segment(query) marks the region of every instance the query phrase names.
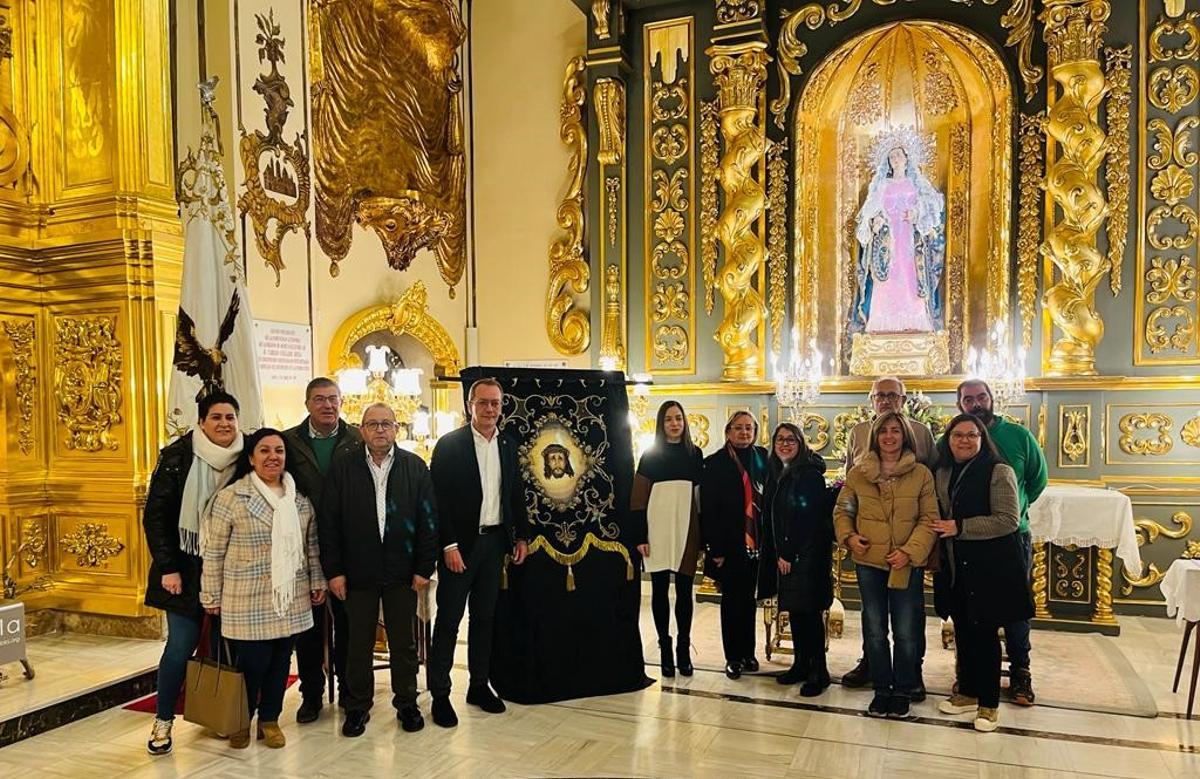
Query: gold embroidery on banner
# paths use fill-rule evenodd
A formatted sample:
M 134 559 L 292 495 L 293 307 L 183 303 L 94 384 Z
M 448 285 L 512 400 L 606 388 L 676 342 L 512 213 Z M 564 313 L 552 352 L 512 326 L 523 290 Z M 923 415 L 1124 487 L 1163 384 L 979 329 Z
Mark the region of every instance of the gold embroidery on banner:
M 618 541 L 600 539 L 587 532 L 579 549 L 570 554 L 563 553 L 553 547 L 545 536 L 538 535 L 529 546 L 529 554 L 543 552 L 556 562 L 567 567 L 566 586 L 567 591 L 574 591 L 576 587 L 573 566 L 581 561 L 592 548 L 602 551 L 620 554 L 627 564 L 626 573 L 627 581 L 632 581 L 634 573 L 631 557 L 626 546 Z
M 112 437 L 112 428 L 122 421 L 120 410 L 122 398 L 122 350 L 116 336 L 116 316 L 85 317 L 63 317 L 55 318 L 54 365 L 54 386 L 57 405 L 57 417 L 67 431 L 66 449 L 93 452 L 105 449 L 117 451 L 118 441 Z
M 285 38 L 280 37 L 280 26 L 274 19 L 272 8 L 267 16 L 255 14 L 259 32 L 256 37 L 260 62 L 269 61 L 270 71 L 256 78 L 253 89 L 263 98 L 267 133 L 257 130 L 250 134 L 241 127 L 240 154 L 245 174 L 246 190 L 237 201 L 238 209 L 243 214 L 249 213 L 258 250 L 264 261 L 275 273 L 276 286 L 280 285 L 280 273 L 285 266 L 280 246 L 287 233 L 302 231 L 306 237 L 311 233 L 307 216 L 310 198 L 310 176 L 308 151 L 305 135 L 299 132 L 290 146 L 283 139 L 284 126 L 294 103 L 285 77 L 279 73 L 278 64 L 284 61 Z M 260 169 L 260 162 L 269 154 L 266 168 Z M 271 222 L 276 223 L 272 234 Z
M 109 535 L 107 523 L 81 523 L 73 532 L 60 538 L 60 546 L 63 551 L 76 556 L 76 564 L 81 567 L 93 568 L 107 567 L 108 560 L 120 554 L 125 548 L 125 544 L 117 538 Z
M 1173 439 L 1171 435 L 1172 421 L 1169 416 L 1156 412 L 1143 413 L 1139 412 L 1124 415 L 1119 421 L 1118 426 L 1121 433 L 1118 442 L 1120 450 L 1128 455 L 1159 456 L 1167 454 L 1173 447 Z M 1152 439 L 1136 438 L 1137 433 L 1144 430 L 1150 431 L 1157 436 Z
M 22 455 L 29 455 L 34 452 L 36 444 L 34 415 L 37 389 L 36 367 L 34 363 L 34 351 L 35 325 L 32 320 L 4 320 L 3 325 L 4 331 L 12 345 L 14 366 L 14 385 L 18 418 L 17 422 L 18 448 Z
M 1105 48 L 1106 76 L 1110 89 L 1107 103 L 1108 151 L 1105 167 L 1108 202 L 1111 210 L 1106 227 L 1108 246 L 1107 255 L 1110 267 L 1110 288 L 1114 296 L 1121 290 L 1121 275 L 1129 221 L 1128 203 L 1130 186 L 1129 165 L 1132 157 L 1129 127 L 1132 96 L 1132 45 L 1118 48 Z
M 590 342 L 590 321 L 587 312 L 576 307 L 575 295 L 581 295 L 589 291 L 590 271 L 584 255 L 583 237 L 584 233 L 583 188 L 586 166 L 587 134 L 583 124 L 582 109 L 586 99 L 586 90 L 581 81 L 586 68 L 584 57 L 574 57 L 566 68 L 560 105 L 560 137 L 570 150 L 567 191 L 556 213 L 556 223 L 566 234 L 552 243 L 549 254 L 550 270 L 546 314 L 547 333 L 552 345 L 561 353 L 571 355 L 584 353 Z

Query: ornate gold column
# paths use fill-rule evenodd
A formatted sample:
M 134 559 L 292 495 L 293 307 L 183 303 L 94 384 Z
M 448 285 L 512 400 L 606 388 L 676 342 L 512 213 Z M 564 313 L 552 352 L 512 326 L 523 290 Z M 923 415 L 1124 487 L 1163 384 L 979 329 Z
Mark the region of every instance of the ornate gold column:
M 761 107 L 769 57 L 765 42 L 752 40 L 734 45 L 715 44 L 707 50 L 718 92 L 720 126 L 724 152 L 721 158 L 718 177 L 724 196 L 724 206 L 714 231 L 723 249 L 723 262 L 718 271 L 716 283 L 724 301 L 724 314 L 715 336 L 724 354 L 723 380 L 731 381 L 758 380 L 762 375 L 758 335 L 764 314 L 763 300 L 757 288 L 766 255 L 764 240 L 756 231 L 765 207 L 765 191 L 755 176 L 766 154 L 766 139 Z
M 1048 144 L 1046 186 L 1050 197 L 1061 213 L 1049 230 L 1040 251 L 1054 266 L 1056 281 L 1043 295 L 1043 304 L 1060 336 L 1053 344 L 1046 367 L 1048 376 L 1095 375 L 1095 348 L 1104 335 L 1104 324 L 1094 305 L 1096 289 L 1110 269 L 1110 261 L 1097 250 L 1096 237 L 1110 211 L 1104 192 L 1097 182 L 1097 173 L 1107 154 L 1106 135 L 1098 120 L 1099 107 L 1109 88 L 1098 56 L 1110 9 L 1107 0 L 1046 0 L 1043 15 L 1050 73 L 1057 85 L 1046 123 Z
M 22 583 L 48 575 L 54 588 L 28 599 L 29 606 L 126 616 L 150 614 L 141 604 L 148 561 L 139 520 L 147 483 L 163 434 L 162 383 L 177 304 L 182 246 L 175 201 L 169 76 L 168 7 L 167 0 L 64 0 L 54 3 L 6 0 L 0 11 L 12 33 L 12 56 L 0 65 L 0 115 L 9 132 L 3 143 L 21 150 L 12 158 L 28 164 L 9 171 L 12 184 L 0 190 L 0 358 L 5 398 L 1 403 L 8 435 L 0 449 L 0 514 L 3 561 L 24 545 L 13 574 Z
M 560 138 L 571 150 L 566 194 L 556 213 L 556 222 L 565 234 L 554 241 L 549 250 L 550 275 L 547 296 L 546 321 L 549 340 L 558 351 L 567 355 L 582 354 L 590 344 L 591 323 L 587 312 L 576 307 L 575 295 L 587 293 L 590 282 L 590 270 L 585 256 L 583 194 L 587 157 L 587 133 L 583 123 L 583 111 L 587 94 L 584 79 L 586 64 L 584 57 L 575 57 L 568 64 L 564 74 L 563 95 L 560 104 Z

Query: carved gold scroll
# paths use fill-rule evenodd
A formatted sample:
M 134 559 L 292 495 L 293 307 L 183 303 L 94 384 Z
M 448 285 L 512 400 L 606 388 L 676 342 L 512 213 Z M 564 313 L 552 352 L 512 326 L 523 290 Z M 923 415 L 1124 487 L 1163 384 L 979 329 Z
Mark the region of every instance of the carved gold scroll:
M 560 112 L 560 137 L 570 150 L 566 193 L 557 211 L 556 222 L 565 234 L 553 242 L 549 250 L 550 272 L 546 314 L 547 332 L 552 345 L 561 353 L 571 355 L 583 353 L 590 345 L 590 322 L 587 312 L 576 308 L 574 296 L 588 291 L 591 272 L 584 256 L 584 229 L 583 192 L 587 151 L 587 134 L 583 122 L 583 109 L 587 94 L 583 79 L 586 67 L 584 57 L 575 57 L 568 64 L 565 72 Z

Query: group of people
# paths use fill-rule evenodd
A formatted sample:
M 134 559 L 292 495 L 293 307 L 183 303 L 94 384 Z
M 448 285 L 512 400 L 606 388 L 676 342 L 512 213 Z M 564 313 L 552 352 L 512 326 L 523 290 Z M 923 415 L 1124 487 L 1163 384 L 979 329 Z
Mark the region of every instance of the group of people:
M 901 379 L 881 376 L 871 389 L 874 418 L 858 423 L 848 434 L 844 483 L 827 486 L 824 459 L 810 449 L 800 428 L 787 421 L 775 427 L 769 451 L 757 445 L 759 424 L 753 414 L 740 410 L 726 422 L 724 448 L 703 459 L 689 438 L 686 414 L 679 402 L 667 401 L 659 410 L 655 443 L 639 464 L 633 495 L 639 552 L 651 563 L 652 609 L 659 642 L 662 675 L 690 674 L 691 592 L 699 549 L 705 550 L 705 572 L 720 586 L 720 616 L 726 675 L 731 679 L 760 670 L 755 654 L 757 602 L 775 596 L 793 628 L 793 667 L 776 677 L 780 684 L 799 684 L 801 696 L 819 696 L 832 682 L 826 662 L 825 613 L 833 603 L 832 562 L 835 541 L 849 551 L 862 607 L 863 654 L 857 665 L 841 678 L 845 687 L 873 686 L 868 716 L 909 719 L 912 703 L 926 699 L 922 670 L 925 647 L 925 572 L 933 573 L 935 611 L 955 623 L 957 680 L 952 695 L 938 705 L 945 714 L 974 714 L 975 729 L 992 732 L 998 725 L 1001 670 L 1000 630 L 1004 635 L 1009 661 L 1009 698 L 1019 705 L 1033 705 L 1029 628 L 1033 610 L 1029 584 L 1032 555 L 1027 509 L 1047 485 L 1047 466 L 1038 443 L 1025 427 L 996 415 L 986 382 L 967 379 L 957 387 L 958 412 L 937 442 L 928 427 L 904 414 L 906 395 Z M 671 644 L 669 592 L 672 571 L 676 587 L 677 640 Z M 650 538 L 670 547 L 666 559 Z
M 279 724 L 293 650 L 299 672 L 301 703 L 295 718 L 304 725 L 320 718 L 326 689 L 325 650 L 328 645 L 339 705 L 347 711 L 341 733 L 352 738 L 365 732 L 374 696 L 373 652 L 381 609 L 388 642 L 393 703 L 403 731 L 419 731 L 425 723 L 417 701 L 418 658 L 414 633 L 418 597 L 438 570 L 437 616 L 426 666 L 434 724 L 453 728 L 458 720 L 450 699 L 453 658 L 460 623 L 469 602 L 469 683 L 466 702 L 492 714 L 506 710 L 488 684 L 494 612 L 505 556 L 522 565 L 529 537 L 515 442 L 498 431 L 503 389 L 495 379 L 477 381 L 467 395 L 472 423 L 439 439 L 430 465 L 396 444 L 398 426 L 394 411 L 383 403 L 367 407 L 358 428 L 341 419 L 341 395 L 334 380 L 317 377 L 305 389 L 306 419 L 286 432 L 263 427 L 244 437 L 238 426 L 238 401 L 226 392 L 210 392 L 198 402 L 198 425 L 162 450 L 148 490 L 143 522 L 151 558 L 146 604 L 166 611 L 168 637 L 158 670 L 157 710 L 147 748 L 155 756 L 171 752 L 173 721 L 188 662 L 199 646 L 216 654 L 225 650 L 244 678 L 250 717 L 258 739 L 274 749 L 287 743 Z M 226 734 L 232 748 L 247 748 L 251 730 Z M 201 640 L 206 625 L 212 641 Z
M 520 566 L 528 554 L 531 534 L 516 441 L 498 429 L 504 395 L 499 381 L 481 378 L 468 391 L 469 424 L 438 439 L 429 465 L 396 444 L 398 423 L 387 404 L 369 405 L 357 427 L 342 420 L 338 385 L 318 377 L 305 388 L 306 419 L 290 430 L 263 428 L 242 436 L 235 397 L 214 391 L 199 401 L 197 426 L 162 450 L 148 490 L 143 520 L 151 563 L 145 603 L 166 612 L 168 635 L 158 672 L 157 710 L 147 748 L 156 756 L 171 752 L 173 721 L 188 661 L 197 650 L 228 654 L 244 677 L 250 718 L 266 747 L 286 745 L 279 723 L 293 651 L 300 677 L 299 724 L 320 718 L 326 689 L 326 647 L 348 738 L 363 734 L 374 699 L 373 651 L 381 611 L 389 647 L 392 702 L 405 732 L 425 726 L 417 700 L 418 658 L 414 633 L 418 598 L 437 571 L 437 612 L 426 666 L 436 725 L 455 727 L 450 675 L 460 624 L 469 605 L 467 703 L 493 714 L 506 709 L 488 683 L 494 618 L 506 557 Z M 826 660 L 825 613 L 833 602 L 832 555 L 835 541 L 848 549 L 854 563 L 863 616 L 863 657 L 841 683 L 875 688 L 868 715 L 908 719 L 910 703 L 924 699 L 924 573 L 934 571 L 936 611 L 956 623 L 958 684 L 939 708 L 946 713 L 975 713 L 977 729 L 995 730 L 1000 691 L 999 630 L 1003 628 L 1010 662 L 1010 695 L 1016 703 L 1033 704 L 1029 644 L 1031 546 L 1026 509 L 1046 485 L 1046 464 L 1029 431 L 994 414 L 988 385 L 971 379 L 957 387 L 959 412 L 936 445 L 928 427 L 903 415 L 906 394 L 899 378 L 877 379 L 870 394 L 876 416 L 850 430 L 844 485 L 827 487 L 824 459 L 810 449 L 800 428 L 786 421 L 774 429 L 770 451 L 758 446 L 758 421 L 747 411 L 736 412 L 725 426 L 725 447 L 705 459 L 692 441 L 685 410 L 676 400 L 664 403 L 658 411 L 655 445 L 642 456 L 633 484 L 627 540 L 649 573 L 662 676 L 690 675 L 694 579 L 703 550 L 706 574 L 719 584 L 721 633 L 728 678 L 760 670 L 755 654 L 757 602 L 776 595 L 793 628 L 794 662 L 776 681 L 800 685 L 801 696 L 818 696 L 832 683 Z M 252 738 L 250 728 L 227 734 L 231 748 L 246 748 Z M 675 583 L 676 640 L 670 635 L 670 583 Z

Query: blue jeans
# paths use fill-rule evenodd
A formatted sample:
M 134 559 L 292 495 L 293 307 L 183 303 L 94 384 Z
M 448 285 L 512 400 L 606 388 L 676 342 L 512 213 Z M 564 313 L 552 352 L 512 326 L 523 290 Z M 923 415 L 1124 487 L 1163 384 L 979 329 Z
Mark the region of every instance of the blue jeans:
M 1029 671 L 1030 666 L 1030 654 L 1031 650 L 1030 633 L 1030 621 L 1024 620 L 1004 626 L 1006 650 L 1009 658 L 1010 676 L 1013 669 Z M 1031 575 L 1032 565 L 1032 544 L 1030 531 L 1026 530 L 1019 533 L 1020 542 L 1024 553 L 1027 578 Z
M 163 654 L 159 662 L 157 688 L 157 717 L 162 720 L 173 720 L 180 689 L 185 681 L 187 662 L 192 656 L 198 644 L 201 630 L 202 620 L 171 611 L 166 611 L 168 635 Z
M 923 568 L 911 569 L 908 587 L 902 590 L 887 588 L 889 571 L 861 565 L 856 567 L 862 603 L 862 622 L 872 682 L 876 692 L 908 694 L 917 684 L 923 642 L 920 635 L 923 625 Z M 889 648 L 889 621 L 893 635 L 894 649 Z

